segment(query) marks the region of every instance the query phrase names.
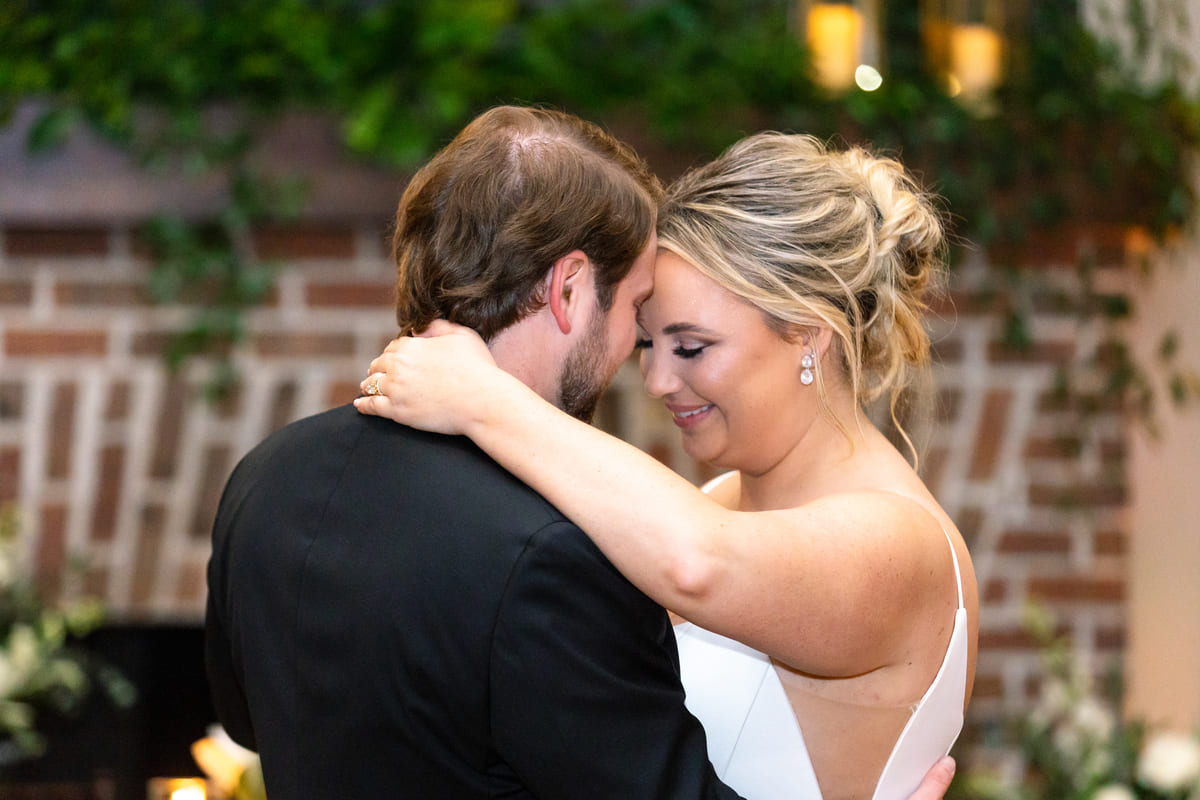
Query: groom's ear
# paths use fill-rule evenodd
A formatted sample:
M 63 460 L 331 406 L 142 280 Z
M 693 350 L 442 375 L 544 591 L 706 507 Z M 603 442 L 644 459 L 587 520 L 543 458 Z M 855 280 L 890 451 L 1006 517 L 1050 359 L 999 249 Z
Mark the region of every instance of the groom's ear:
M 583 251 L 575 250 L 557 260 L 549 272 L 546 294 L 547 303 L 560 331 L 568 335 L 584 307 L 590 284 L 588 278 L 591 268 L 590 261 Z

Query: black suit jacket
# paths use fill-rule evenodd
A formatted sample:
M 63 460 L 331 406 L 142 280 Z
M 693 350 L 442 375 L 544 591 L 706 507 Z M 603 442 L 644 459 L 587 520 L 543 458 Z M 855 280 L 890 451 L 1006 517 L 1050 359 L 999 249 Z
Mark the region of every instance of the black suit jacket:
M 358 413 L 349 405 L 299 421 L 268 437 L 238 464 L 224 491 L 215 525 L 206 627 L 208 671 L 218 718 L 236 740 L 261 753 L 269 800 L 405 798 L 672 798 L 737 797 L 713 776 L 700 725 L 684 708 L 674 641 L 665 612 L 625 580 L 581 531 L 546 501 L 497 465 L 465 438 L 427 434 Z

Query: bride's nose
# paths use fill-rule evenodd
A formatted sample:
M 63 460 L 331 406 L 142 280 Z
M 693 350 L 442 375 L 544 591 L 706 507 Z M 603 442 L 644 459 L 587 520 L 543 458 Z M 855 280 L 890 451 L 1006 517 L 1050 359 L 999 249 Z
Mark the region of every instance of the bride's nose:
M 657 356 L 656 352 L 652 347 L 642 351 L 640 359 L 640 366 L 643 377 L 645 390 L 651 397 L 660 398 L 676 391 L 681 385 L 681 381 L 670 365 L 670 359 Z

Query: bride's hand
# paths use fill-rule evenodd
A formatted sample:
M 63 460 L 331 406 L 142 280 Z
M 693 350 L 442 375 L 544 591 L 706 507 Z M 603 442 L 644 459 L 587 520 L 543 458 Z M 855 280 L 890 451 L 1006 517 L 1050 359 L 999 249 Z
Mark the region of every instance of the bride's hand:
M 469 328 L 438 319 L 419 337 L 400 337 L 390 342 L 383 353 L 371 362 L 368 376 L 360 385 L 364 394 L 353 402 L 359 412 L 385 417 L 416 428 L 446 434 L 463 434 L 473 412 L 489 394 L 489 381 L 500 371 L 482 339 Z

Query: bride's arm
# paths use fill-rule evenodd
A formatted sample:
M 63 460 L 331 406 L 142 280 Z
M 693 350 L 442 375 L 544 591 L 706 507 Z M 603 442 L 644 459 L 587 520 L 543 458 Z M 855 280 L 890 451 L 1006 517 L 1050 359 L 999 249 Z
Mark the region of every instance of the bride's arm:
M 428 430 L 467 435 L 498 462 L 557 506 L 588 534 L 621 572 L 651 598 L 698 624 L 778 656 L 794 666 L 827 675 L 879 665 L 880 654 L 895 648 L 904 633 L 892 621 L 907 610 L 880 601 L 913 597 L 912 574 L 929 570 L 918 561 L 929 554 L 896 547 L 896 530 L 877 533 L 878 521 L 894 515 L 894 498 L 864 496 L 853 502 L 821 502 L 783 511 L 739 512 L 726 509 L 644 452 L 556 409 L 517 379 L 489 363 L 490 357 L 479 339 L 458 329 L 451 336 L 397 339 L 373 365 L 364 387 L 377 380 L 380 394 L 356 399 L 358 409 Z M 870 568 L 879 561 L 890 562 L 887 571 Z

